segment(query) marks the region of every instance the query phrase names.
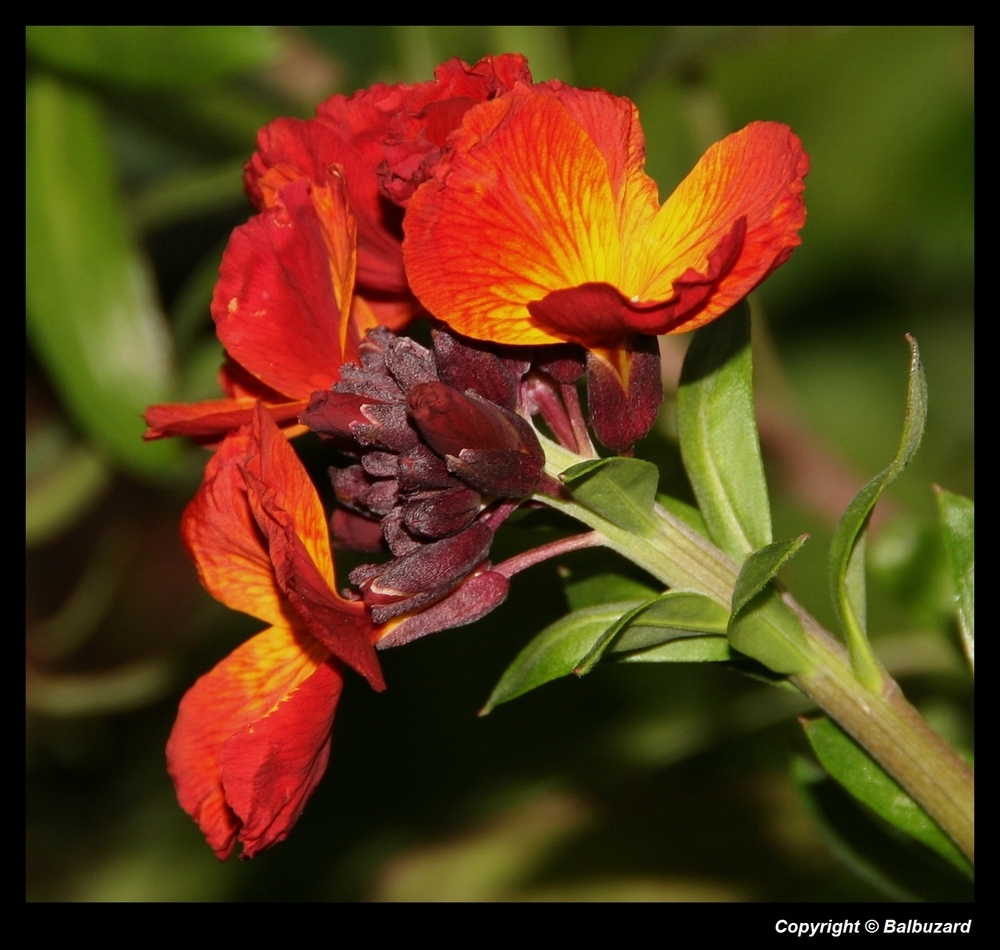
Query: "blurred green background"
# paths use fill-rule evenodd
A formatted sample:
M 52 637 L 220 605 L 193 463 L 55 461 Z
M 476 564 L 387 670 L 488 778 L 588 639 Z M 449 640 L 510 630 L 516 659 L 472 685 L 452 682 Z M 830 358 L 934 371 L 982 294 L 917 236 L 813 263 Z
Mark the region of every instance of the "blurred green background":
M 379 696 L 352 680 L 338 712 L 330 770 L 289 840 L 253 861 L 219 864 L 175 799 L 162 754 L 179 698 L 193 680 L 259 627 L 204 595 L 178 541 L 178 516 L 196 488 L 206 455 L 190 445 L 141 442 L 141 411 L 151 402 L 211 397 L 220 354 L 207 308 L 226 236 L 250 214 L 239 177 L 258 128 L 278 115 L 310 116 L 321 99 L 378 81 L 423 81 L 443 59 L 521 50 L 537 78 L 605 88 L 637 102 L 647 138 L 647 167 L 665 198 L 711 142 L 757 118 L 787 122 L 812 156 L 803 244 L 754 298 L 760 419 L 779 539 L 809 531 L 813 536 L 783 576 L 817 618 L 831 625 L 824 560 L 833 523 L 854 492 L 886 464 L 899 437 L 906 383 L 906 331 L 919 340 L 930 385 L 930 418 L 922 451 L 883 503 L 871 549 L 870 626 L 879 652 L 927 717 L 960 748 L 971 749 L 971 682 L 958 646 L 931 485 L 973 496 L 973 31 L 966 28 L 619 28 L 505 27 L 276 29 L 272 28 L 28 28 L 26 455 L 27 630 L 27 895 L 30 900 L 510 899 L 803 900 L 967 897 L 967 886 L 933 864 L 901 860 L 893 835 L 843 799 L 808 759 L 795 697 L 711 665 L 603 665 L 587 678 L 555 682 L 478 720 L 476 714 L 504 669 L 529 638 L 565 611 L 564 583 L 622 567 L 585 551 L 517 577 L 509 601 L 485 620 L 382 655 L 390 690 Z M 662 489 L 685 496 L 667 397 L 660 426 L 639 451 L 662 465 Z M 525 547 L 550 528 L 532 515 L 508 529 L 495 556 Z M 684 339 L 665 345 L 665 374 L 676 375 Z M 303 456 L 323 472 L 322 452 L 300 439 Z

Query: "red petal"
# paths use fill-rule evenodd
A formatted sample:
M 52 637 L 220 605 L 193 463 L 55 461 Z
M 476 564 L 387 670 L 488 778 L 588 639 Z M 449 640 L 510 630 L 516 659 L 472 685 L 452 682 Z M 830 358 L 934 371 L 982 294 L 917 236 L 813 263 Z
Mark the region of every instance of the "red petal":
M 366 678 L 375 689 L 384 689 L 385 685 L 372 643 L 376 634 L 362 602 L 345 601 L 335 593 L 335 583 L 326 518 L 313 485 L 290 445 L 261 408 L 255 415 L 243 472 L 247 488 L 247 499 L 257 525 L 267 541 L 269 556 L 277 583 L 296 611 L 301 622 L 325 647 Z
M 262 210 L 267 204 L 258 184 L 270 168 L 283 163 L 293 166 L 305 177 L 317 183 L 326 182 L 328 165 L 335 163 L 343 166 L 350 206 L 358 221 L 358 282 L 369 290 L 409 297 L 401 256 L 401 211 L 381 196 L 375 170 L 383 159 L 380 139 L 387 129 L 391 113 L 380 110 L 381 99 L 392 98 L 390 87 L 378 85 L 349 98 L 336 95 L 319 107 L 317 120 L 277 119 L 258 133 L 258 149 L 247 166 L 244 178 L 248 193 Z
M 168 769 L 174 781 L 180 805 L 192 816 L 221 860 L 227 859 L 239 837 L 248 856 L 285 837 L 325 769 L 332 722 L 342 684 L 342 676 L 326 659 L 326 650 L 306 636 L 284 627 L 273 627 L 253 637 L 206 674 L 184 695 L 167 747 Z
M 328 174 L 326 187 L 312 186 L 305 180 L 294 181 L 280 189 L 279 203 L 235 230 L 226 249 L 211 306 L 219 337 L 231 356 L 266 385 L 297 400 L 307 400 L 312 391 L 331 387 L 344 360 L 350 313 L 341 311 L 341 305 L 349 306 L 354 287 L 354 225 L 347 209 L 343 181 L 335 174 Z
M 149 407 L 143 417 L 149 427 L 142 437 L 147 440 L 177 436 L 188 437 L 208 447 L 216 446 L 228 434 L 249 423 L 257 400 L 245 397 L 237 399 L 218 399 L 198 403 L 164 404 Z M 305 400 L 264 406 L 272 418 L 285 432 L 286 437 L 291 438 L 309 430 L 306 426 L 298 424 L 298 415 L 306 406 Z

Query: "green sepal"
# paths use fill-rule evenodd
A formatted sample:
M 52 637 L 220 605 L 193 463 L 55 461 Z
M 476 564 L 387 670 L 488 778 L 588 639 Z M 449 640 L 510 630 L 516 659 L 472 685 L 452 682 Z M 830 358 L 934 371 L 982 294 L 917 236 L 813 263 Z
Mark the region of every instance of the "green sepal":
M 733 648 L 763 664 L 775 673 L 790 675 L 802 672 L 808 668 L 811 650 L 798 620 L 784 603 L 771 582 L 783 564 L 798 551 L 808 536 L 803 536 L 771 544 L 752 554 L 745 561 L 734 585 L 732 610 L 727 632 Z
M 969 877 L 974 873 L 969 861 L 919 805 L 885 771 L 877 762 L 837 725 L 826 717 L 800 719 L 814 753 L 824 769 L 855 798 L 892 826 L 932 849 Z
M 677 413 L 680 447 L 686 471 L 713 541 L 737 561 L 772 542 L 770 510 L 753 404 L 749 309 L 745 301 L 735 306 L 728 314 L 697 330 L 685 358 L 677 399 Z
M 873 692 L 881 689 L 883 680 L 879 665 L 871 649 L 866 632 L 866 593 L 864 559 L 868 527 L 872 510 L 885 489 L 909 463 L 919 446 L 925 425 L 927 408 L 927 386 L 916 341 L 908 335 L 911 357 L 907 398 L 902 437 L 898 449 L 887 467 L 861 490 L 848 507 L 836 528 L 830 548 L 829 573 L 832 596 L 838 619 L 845 634 L 853 668 L 860 680 Z
M 512 700 L 550 681 L 570 674 L 587 655 L 600 636 L 625 613 L 643 604 L 643 601 L 628 601 L 585 608 L 574 611 L 542 630 L 517 656 L 501 677 L 479 715 L 486 715 L 497 705 Z
M 144 443 L 142 414 L 150 404 L 168 401 L 176 391 L 171 342 L 145 259 L 132 238 L 118 187 L 103 115 L 96 101 L 86 93 L 45 78 L 30 82 L 27 95 L 26 266 L 27 325 L 33 348 L 72 415 L 101 452 L 136 472 L 150 474 L 172 469 L 182 455 L 180 445 L 166 442 Z
M 654 507 L 660 472 L 654 464 L 638 459 L 617 457 L 591 460 L 571 466 L 559 476 L 575 500 L 619 527 L 644 537 L 650 537 L 656 530 Z
M 963 644 L 970 667 L 974 672 L 974 503 L 969 498 L 935 487 L 944 543 L 947 552 L 955 595 L 957 620 Z

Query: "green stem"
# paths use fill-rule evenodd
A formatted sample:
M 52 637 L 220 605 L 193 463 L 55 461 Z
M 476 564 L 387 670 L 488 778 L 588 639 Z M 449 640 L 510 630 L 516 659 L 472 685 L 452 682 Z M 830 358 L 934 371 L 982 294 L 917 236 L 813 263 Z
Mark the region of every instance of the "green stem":
M 971 769 L 903 697 L 901 690 L 888 673 L 882 670 L 883 687 L 875 693 L 854 675 L 846 649 L 786 593 L 761 612 L 776 615 L 770 619 L 776 635 L 788 624 L 788 610 L 806 637 L 802 668 L 789 678 L 879 762 L 973 862 L 974 777 Z M 655 507 L 657 530 L 649 537 L 639 537 L 574 501 L 538 495 L 536 499 L 577 519 L 604 536 L 606 545 L 642 568 L 667 586 L 697 591 L 730 608 L 739 566 L 728 556 L 659 505 Z M 582 460 L 579 456 L 540 436 L 546 455 L 546 471 L 553 477 Z

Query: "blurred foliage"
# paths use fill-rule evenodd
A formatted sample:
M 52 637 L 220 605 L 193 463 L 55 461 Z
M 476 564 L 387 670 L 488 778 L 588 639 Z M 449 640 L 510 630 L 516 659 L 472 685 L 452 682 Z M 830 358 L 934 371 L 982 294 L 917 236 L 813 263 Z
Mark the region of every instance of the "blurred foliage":
M 182 691 L 254 628 L 204 595 L 176 537 L 179 514 L 197 486 L 205 455 L 191 446 L 141 443 L 139 414 L 148 402 L 209 395 L 220 356 L 207 306 L 225 238 L 249 214 L 238 180 L 258 127 L 280 114 L 307 116 L 321 98 L 376 82 L 425 79 L 440 60 L 518 49 L 528 54 L 537 78 L 554 77 L 632 97 L 640 109 L 647 140 L 647 167 L 666 196 L 710 142 L 756 118 L 789 122 L 812 158 L 803 244 L 755 299 L 755 372 L 774 517 L 774 537 L 813 536 L 781 576 L 822 623 L 831 624 L 824 553 L 840 510 L 893 454 L 906 395 L 906 331 L 919 339 L 931 396 L 923 448 L 876 509 L 869 545 L 868 625 L 874 647 L 935 726 L 962 749 L 972 747 L 970 681 L 961 659 L 950 559 L 941 537 L 932 485 L 972 498 L 973 32 L 959 27 L 801 28 L 590 27 L 34 28 L 27 30 L 27 303 L 26 487 L 28 706 L 28 897 L 32 900 L 509 899 L 795 900 L 968 897 L 966 887 L 937 868 L 899 883 L 886 830 L 867 831 L 849 798 L 803 757 L 789 776 L 789 750 L 810 754 L 794 716 L 805 711 L 800 698 L 703 663 L 604 664 L 584 680 L 560 679 L 480 719 L 475 716 L 508 663 L 568 606 L 554 591 L 615 569 L 601 552 L 582 551 L 517 578 L 509 601 L 484 621 L 383 655 L 389 691 L 379 696 L 351 681 L 341 704 L 329 772 L 290 839 L 254 862 L 219 865 L 173 797 L 162 751 Z M 661 467 L 660 489 L 693 501 L 679 464 L 669 399 L 661 429 L 639 451 Z M 528 514 L 500 536 L 509 553 L 524 548 L 553 527 Z M 824 476 L 795 479 L 807 456 L 825 460 Z M 642 575 L 621 564 L 615 586 L 643 584 Z

